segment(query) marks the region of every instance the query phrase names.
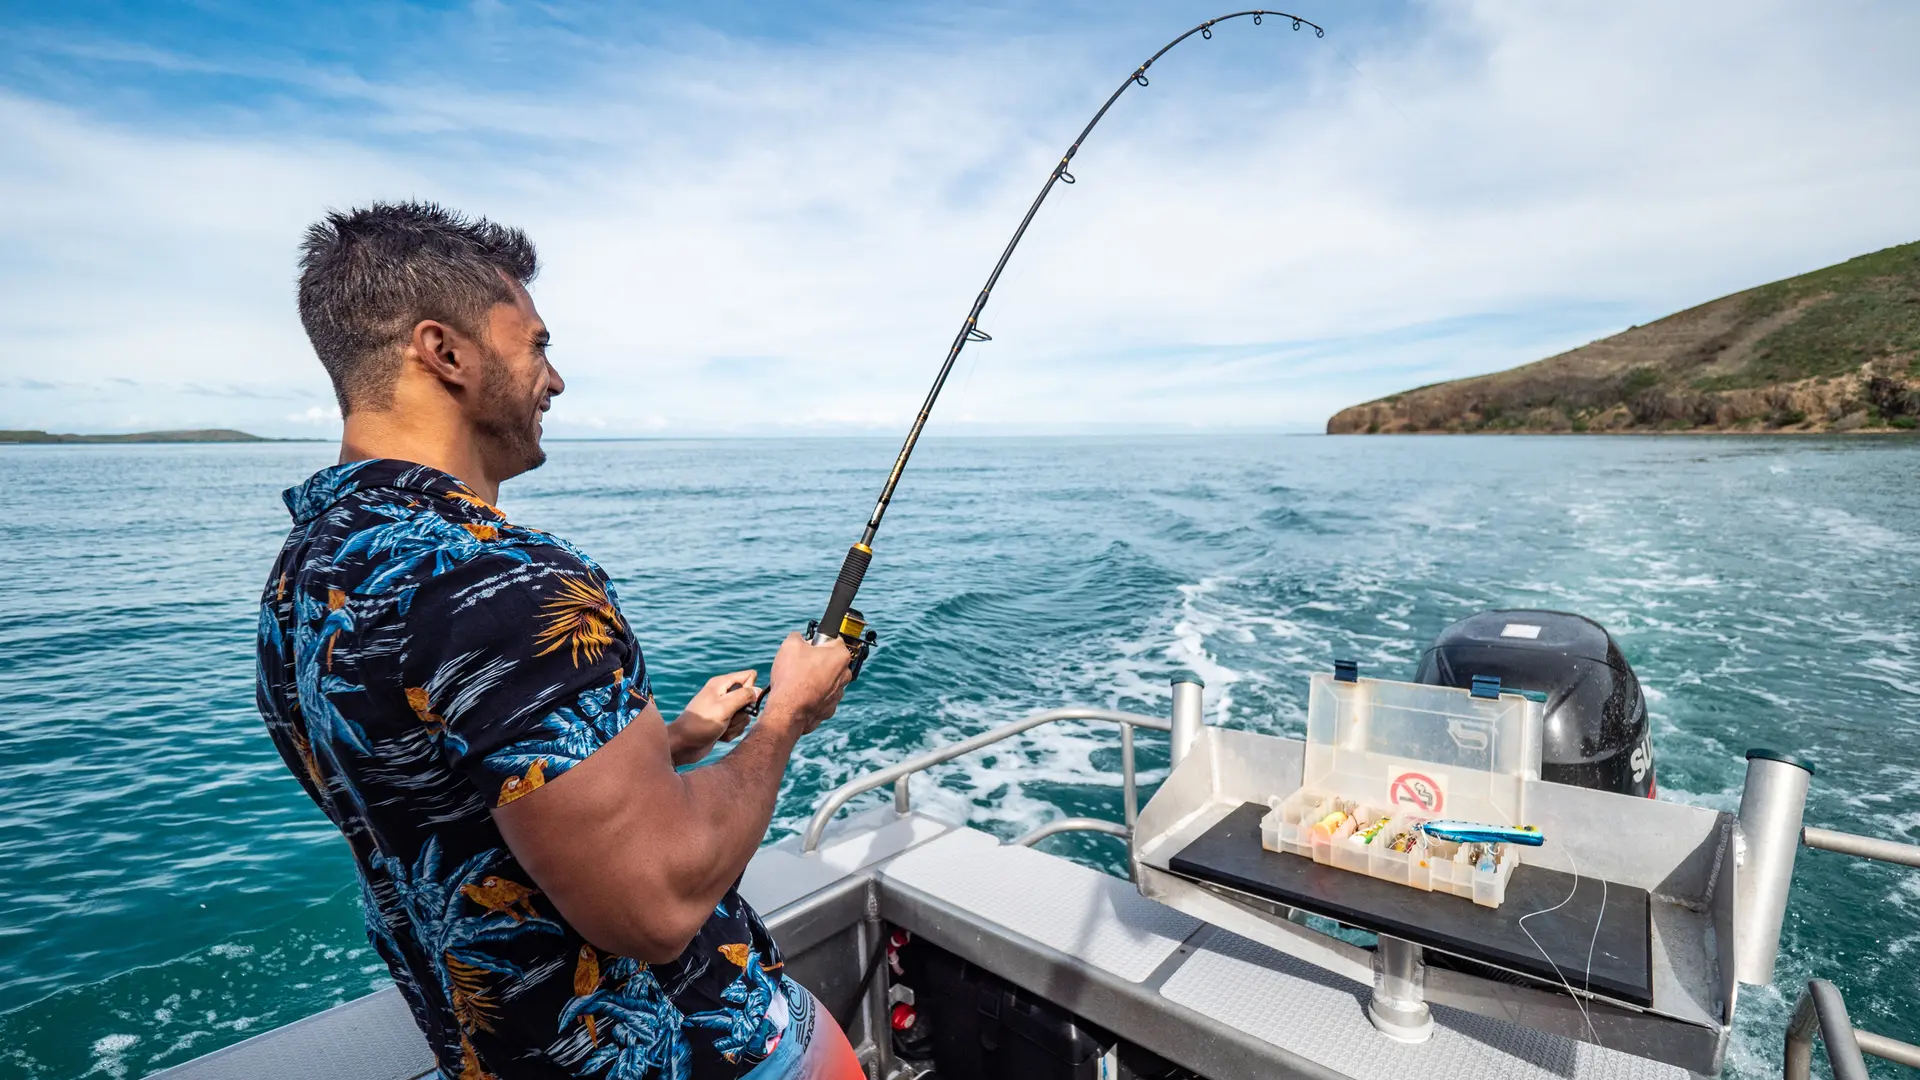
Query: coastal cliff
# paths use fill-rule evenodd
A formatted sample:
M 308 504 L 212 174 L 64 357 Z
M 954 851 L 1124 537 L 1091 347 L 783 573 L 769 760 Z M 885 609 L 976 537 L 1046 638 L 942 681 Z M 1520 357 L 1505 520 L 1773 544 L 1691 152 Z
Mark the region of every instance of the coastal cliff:
M 1327 422 L 1328 434 L 1418 432 L 1650 432 L 1654 431 L 1823 432 L 1910 430 L 1920 425 L 1920 247 L 1920 241 L 1858 257 L 1832 267 L 1732 294 L 1537 362 L 1502 372 L 1421 387 L 1342 410 Z

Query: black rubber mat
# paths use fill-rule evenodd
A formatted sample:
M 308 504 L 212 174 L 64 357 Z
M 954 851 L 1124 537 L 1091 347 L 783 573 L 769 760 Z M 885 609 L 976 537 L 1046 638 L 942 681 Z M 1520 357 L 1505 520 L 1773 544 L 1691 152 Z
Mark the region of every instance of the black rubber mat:
M 1450 894 L 1429 892 L 1316 863 L 1304 856 L 1266 851 L 1261 845 L 1260 823 L 1269 808 L 1247 802 L 1172 858 L 1168 866 L 1177 874 L 1232 888 L 1350 925 L 1536 977 L 1559 987 L 1562 974 L 1572 986 L 1643 1006 L 1652 1005 L 1649 899 L 1644 889 L 1606 882 L 1604 911 L 1601 880 L 1568 874 L 1523 863 L 1510 876 L 1503 904 L 1494 910 Z M 1528 917 L 1524 932 L 1517 920 L 1560 904 L 1573 891 L 1573 900 L 1554 912 Z

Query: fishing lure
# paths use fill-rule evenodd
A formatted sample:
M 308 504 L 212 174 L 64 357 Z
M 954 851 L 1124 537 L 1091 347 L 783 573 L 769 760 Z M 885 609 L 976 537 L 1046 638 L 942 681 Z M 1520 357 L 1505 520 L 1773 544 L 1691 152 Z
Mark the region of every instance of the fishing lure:
M 1381 817 L 1371 825 L 1357 831 L 1350 837 L 1355 846 L 1364 846 L 1371 845 L 1376 838 L 1387 826 L 1391 822 L 1391 817 Z
M 1335 810 L 1323 818 L 1313 826 L 1313 831 L 1331 838 L 1341 825 L 1347 821 L 1349 816 L 1345 811 Z
M 1537 847 L 1544 843 L 1544 835 L 1534 826 L 1503 826 L 1454 820 L 1435 820 L 1421 823 L 1418 828 L 1430 836 L 1459 843 L 1511 843 L 1522 846 Z

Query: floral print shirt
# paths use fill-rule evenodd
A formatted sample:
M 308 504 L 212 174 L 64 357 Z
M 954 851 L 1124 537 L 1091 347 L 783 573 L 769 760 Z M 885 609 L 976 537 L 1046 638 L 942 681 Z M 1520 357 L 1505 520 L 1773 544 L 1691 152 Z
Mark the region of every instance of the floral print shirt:
M 522 798 L 581 762 L 640 714 L 652 697 L 644 659 L 602 570 L 563 540 L 510 522 L 458 480 L 433 468 L 392 460 L 369 460 L 329 467 L 283 495 L 295 522 L 263 595 L 258 634 L 258 705 L 279 752 L 307 792 L 347 838 L 358 870 L 368 931 L 449 1079 L 585 1077 L 715 1080 L 744 1075 L 778 1044 L 789 1019 L 789 994 L 805 993 L 784 980 L 781 956 L 758 916 L 731 890 L 679 959 L 655 966 L 598 951 L 569 926 L 510 853 L 491 817 L 491 808 Z

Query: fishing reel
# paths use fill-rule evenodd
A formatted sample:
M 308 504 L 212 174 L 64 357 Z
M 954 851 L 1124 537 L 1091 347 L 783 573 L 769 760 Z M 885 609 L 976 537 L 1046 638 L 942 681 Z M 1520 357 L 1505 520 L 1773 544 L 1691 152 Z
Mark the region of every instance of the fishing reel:
M 849 668 L 852 674 L 850 681 L 857 679 L 862 666 L 877 641 L 877 633 L 868 628 L 863 616 L 857 609 L 848 608 L 842 617 L 838 637 L 847 647 L 851 655 Z M 820 631 L 820 620 L 814 618 L 807 623 L 805 634 L 807 640 L 822 644 L 826 639 Z
M 862 666 L 877 641 L 877 632 L 867 628 L 863 615 L 856 609 L 846 608 L 841 618 L 839 638 L 850 651 L 849 670 L 851 674 L 849 683 L 858 678 Z M 820 619 L 808 620 L 803 636 L 810 642 L 820 644 L 828 640 L 820 633 Z M 772 689 L 770 684 L 764 693 L 744 710 L 748 716 L 757 718 Z M 729 690 L 739 689 L 741 684 L 734 684 Z

